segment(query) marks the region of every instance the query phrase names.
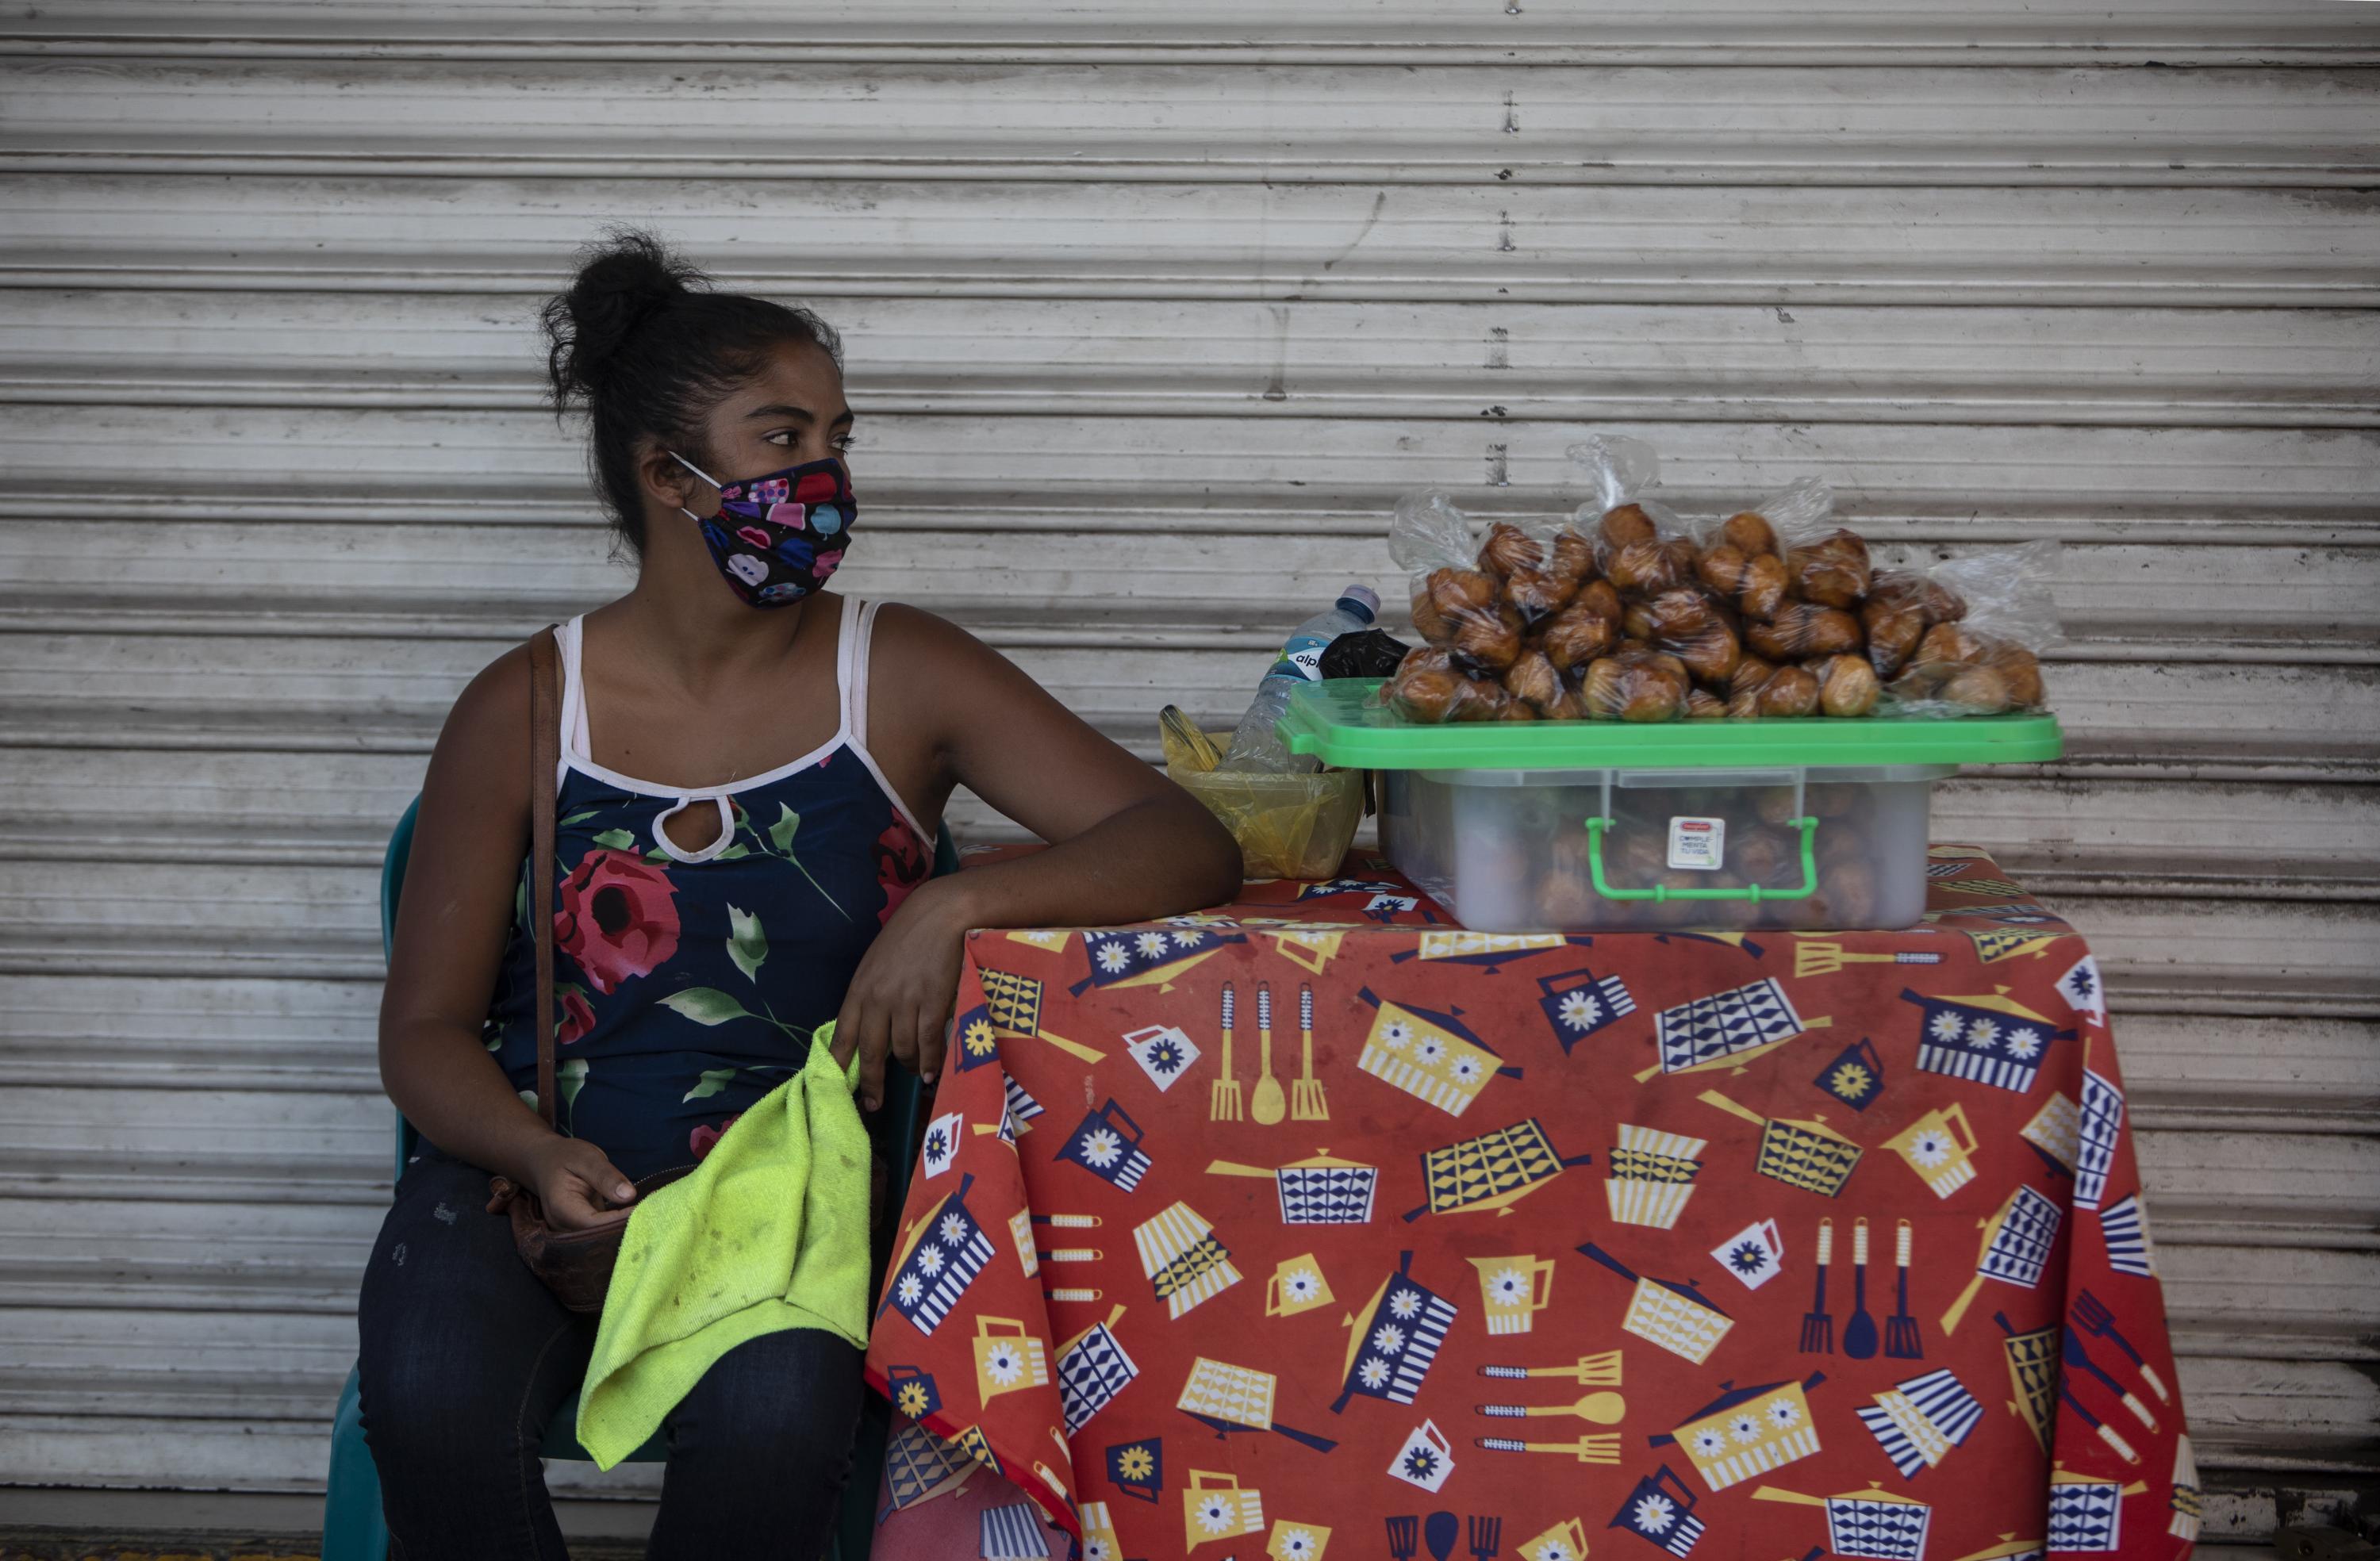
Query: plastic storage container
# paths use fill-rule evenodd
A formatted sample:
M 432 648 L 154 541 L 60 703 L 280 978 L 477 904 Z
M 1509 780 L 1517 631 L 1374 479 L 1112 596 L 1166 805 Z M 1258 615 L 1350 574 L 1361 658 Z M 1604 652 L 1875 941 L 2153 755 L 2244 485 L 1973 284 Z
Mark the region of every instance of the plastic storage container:
M 1285 744 L 1335 766 L 1381 771 L 1379 839 L 1395 866 L 1470 929 L 1505 932 L 1726 928 L 1888 929 L 1916 925 L 1925 911 L 1931 788 L 1964 765 L 2048 761 L 2063 752 L 2057 719 L 2045 715 L 1937 720 L 1761 720 L 1641 726 L 1601 721 L 1416 726 L 1369 702 L 1374 683 L 1346 679 L 1297 690 L 1280 725 Z

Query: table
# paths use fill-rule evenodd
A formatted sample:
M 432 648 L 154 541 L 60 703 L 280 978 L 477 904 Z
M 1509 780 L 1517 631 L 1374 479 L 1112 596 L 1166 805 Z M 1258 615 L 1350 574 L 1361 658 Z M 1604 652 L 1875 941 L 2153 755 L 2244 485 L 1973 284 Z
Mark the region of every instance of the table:
M 973 934 L 947 1062 L 867 1361 L 899 1414 L 877 1555 L 1065 1555 L 1070 1534 L 1088 1557 L 1428 1557 L 1803 1556 L 1988 1561 L 2062 1551 L 2180 1557 L 2196 1537 L 2200 1501 L 2099 976 L 2084 942 L 1973 847 L 1934 846 L 1926 924 L 1897 933 L 1493 936 L 1462 931 L 1377 860 L 1328 885 L 1252 884 L 1230 908 L 1138 927 Z

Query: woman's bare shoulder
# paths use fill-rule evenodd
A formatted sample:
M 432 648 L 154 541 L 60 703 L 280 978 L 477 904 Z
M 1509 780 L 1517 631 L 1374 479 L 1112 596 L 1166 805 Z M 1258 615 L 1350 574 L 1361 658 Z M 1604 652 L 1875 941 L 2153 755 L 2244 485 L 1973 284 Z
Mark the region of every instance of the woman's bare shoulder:
M 506 649 L 480 670 L 458 694 L 437 741 L 436 760 L 477 774 L 513 773 L 528 761 L 530 699 L 530 649 L 526 641 Z

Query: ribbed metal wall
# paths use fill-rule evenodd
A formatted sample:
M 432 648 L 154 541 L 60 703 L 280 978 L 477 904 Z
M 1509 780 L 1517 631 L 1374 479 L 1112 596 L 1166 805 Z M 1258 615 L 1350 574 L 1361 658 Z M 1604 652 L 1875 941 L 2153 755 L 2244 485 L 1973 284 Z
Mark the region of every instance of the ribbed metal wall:
M 1384 577 L 1384 510 L 1404 487 L 1444 483 L 1483 514 L 1566 509 L 1565 445 L 1594 426 L 1653 440 L 1682 501 L 1712 509 L 1824 474 L 1860 528 L 1908 557 L 2043 536 L 2068 543 L 2054 694 L 2073 739 L 2066 763 L 1949 787 L 1937 835 L 1983 841 L 2086 928 L 2109 970 L 2201 1460 L 2230 1485 L 2352 1483 L 2374 1471 L 2380 1320 L 2380 7 L 2328 4 L 1587 4 L 1581 0 L 1317 0 L 1145 8 L 1117 3 L 513 4 L 76 0 L 0 26 L 0 1482 L 298 1490 L 320 1482 L 358 1265 L 387 1195 L 389 1115 L 373 1078 L 376 857 L 455 689 L 511 640 L 617 590 L 572 444 L 537 410 L 532 309 L 604 223 L 650 223 L 735 285 L 811 301 L 845 330 L 872 526 L 844 578 L 957 617 L 1137 748 L 1164 700 L 1227 715 L 1289 622 L 1350 576 Z M 2242 1494 L 2215 1531 L 2250 1535 L 2271 1508 Z

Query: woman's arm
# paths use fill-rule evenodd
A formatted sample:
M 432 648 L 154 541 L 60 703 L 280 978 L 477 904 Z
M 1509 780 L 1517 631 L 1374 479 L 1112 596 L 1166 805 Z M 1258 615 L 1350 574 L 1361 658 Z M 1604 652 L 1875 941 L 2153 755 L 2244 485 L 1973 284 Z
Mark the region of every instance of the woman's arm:
M 862 1059 L 861 1100 L 871 1109 L 880 1101 L 884 1059 L 889 1053 L 930 1079 L 939 1068 L 965 930 L 972 927 L 1120 924 L 1185 912 L 1227 901 L 1243 881 L 1240 848 L 1204 805 L 1091 728 L 1004 658 L 955 626 L 915 610 L 891 605 L 880 611 L 872 656 L 882 690 L 900 689 L 905 732 L 931 739 L 941 789 L 961 784 L 1050 843 L 1048 851 L 929 881 L 908 897 L 863 960 L 839 1016 L 834 1054 Z
M 460 695 L 436 744 L 421 793 L 381 1011 L 379 1058 L 383 1087 L 402 1113 L 441 1150 L 505 1176 L 537 1192 L 552 1222 L 572 1228 L 634 1196 L 633 1187 L 595 1146 L 554 1133 L 516 1094 L 480 1038 L 514 910 L 518 874 L 529 839 L 528 658 L 517 647 L 484 670 Z

